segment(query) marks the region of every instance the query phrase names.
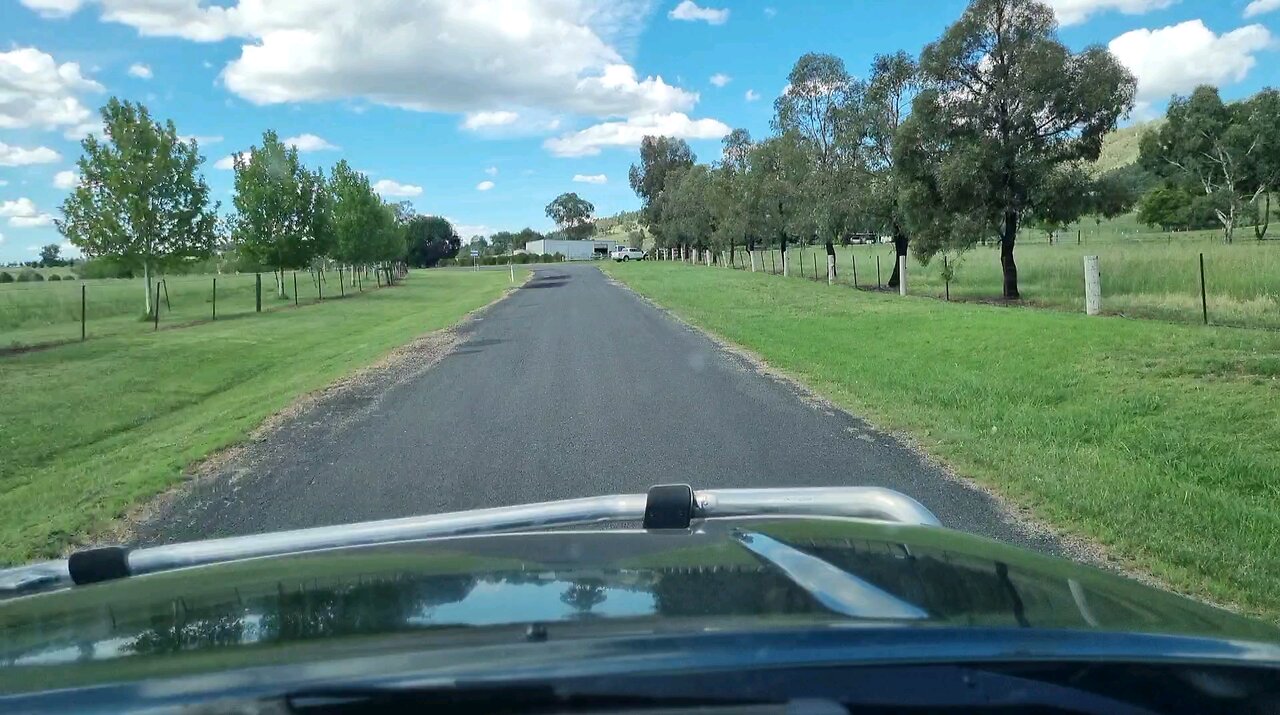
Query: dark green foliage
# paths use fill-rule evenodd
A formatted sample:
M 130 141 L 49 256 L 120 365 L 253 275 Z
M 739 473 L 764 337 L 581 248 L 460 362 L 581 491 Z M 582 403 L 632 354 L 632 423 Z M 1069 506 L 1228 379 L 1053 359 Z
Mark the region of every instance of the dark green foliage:
M 27 268 L 20 271 L 17 277 L 17 282 L 41 282 L 45 280 L 43 275 L 31 269 Z
M 407 250 L 407 260 L 412 267 L 431 267 L 446 259 L 456 257 L 461 246 L 461 241 L 452 225 L 447 219 L 437 216 L 414 216 L 405 227 Z
M 0 283 L 11 283 L 15 280 L 12 274 L 8 273 L 9 272 L 0 271 Z
M 62 280 L 61 276 L 57 274 L 50 274 L 46 279 L 51 282 L 58 281 Z
M 571 192 L 558 195 L 546 208 L 546 215 L 556 223 L 560 231 L 569 239 L 580 240 L 588 238 L 594 234 L 596 227 L 593 216 L 595 209 L 593 204 Z

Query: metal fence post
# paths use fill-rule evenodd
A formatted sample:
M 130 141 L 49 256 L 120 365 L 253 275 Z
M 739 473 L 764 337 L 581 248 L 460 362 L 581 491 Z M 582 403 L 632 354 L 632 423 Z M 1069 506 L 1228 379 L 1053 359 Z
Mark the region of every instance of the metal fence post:
M 255 287 L 256 301 L 256 312 L 261 313 L 261 273 L 256 273 Z
M 169 295 L 167 289 L 167 278 L 165 279 L 161 279 L 160 283 L 163 287 L 164 294 L 166 302 L 166 306 L 168 310 L 172 311 Z
M 1200 282 L 1202 302 L 1202 313 L 1204 325 L 1208 325 L 1207 300 L 1206 282 L 1205 278 L 1204 257 L 1203 253 L 1199 253 Z
M 86 338 L 86 307 L 87 303 L 86 294 L 86 286 L 83 282 L 81 285 L 82 290 L 81 311 L 81 339 L 83 342 Z
M 211 319 L 216 321 L 216 307 L 217 285 L 217 280 L 215 276 L 212 280 L 212 317 Z
M 876 257 L 877 289 L 882 288 L 881 271 L 880 262 L 880 257 L 878 254 Z
M 155 284 L 154 312 L 153 316 L 154 322 L 154 330 L 158 330 L 159 314 L 160 281 Z
M 296 270 L 293 273 L 293 289 L 295 301 L 295 307 L 299 306 Z
M 340 289 L 340 297 L 345 297 L 345 288 L 344 283 L 343 270 L 340 265 L 338 268 L 339 275 Z
M 856 289 L 858 285 L 856 267 L 856 256 L 851 252 L 852 274 L 853 284 Z

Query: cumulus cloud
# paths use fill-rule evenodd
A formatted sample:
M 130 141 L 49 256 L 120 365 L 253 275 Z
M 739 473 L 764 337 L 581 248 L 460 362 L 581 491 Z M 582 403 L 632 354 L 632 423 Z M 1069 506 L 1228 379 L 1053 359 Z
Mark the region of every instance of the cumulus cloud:
M 489 191 L 495 187 L 495 183 L 489 180 L 485 180 L 478 183 L 475 187 L 477 191 Z
M 674 20 L 689 21 L 703 21 L 713 25 L 724 24 L 728 19 L 731 12 L 727 9 L 719 9 L 699 6 L 692 0 L 683 0 L 668 13 L 668 17 Z
M 82 0 L 21 0 L 22 4 L 33 10 L 43 17 L 50 18 L 65 17 L 75 12 L 82 4 Z
M 81 93 L 103 91 L 102 85 L 83 76 L 77 63 L 57 63 L 52 56 L 32 47 L 23 47 L 0 53 L 0 129 L 38 128 L 49 129 L 80 126 L 90 122 L 93 115 L 77 96 Z
M 0 217 L 6 217 L 10 226 L 17 227 L 34 227 L 52 225 L 53 217 L 49 214 L 40 212 L 34 203 L 29 198 L 23 197 L 18 199 L 0 202 Z
M 420 196 L 423 192 L 423 187 L 416 185 L 402 183 L 389 179 L 381 179 L 373 184 L 374 191 L 380 195 L 394 197 L 415 197 Z
M 1166 100 L 1174 93 L 1187 93 L 1199 84 L 1222 85 L 1241 81 L 1256 64 L 1255 54 L 1269 46 L 1273 40 L 1270 32 L 1262 25 L 1249 25 L 1217 36 L 1199 19 L 1157 29 L 1138 29 L 1120 35 L 1109 43 L 1109 49 L 1137 78 L 1136 114 L 1144 115 L 1152 103 Z
M 37 164 L 52 163 L 60 160 L 59 152 L 44 146 L 40 146 L 29 149 L 0 142 L 0 166 L 23 166 Z
M 72 189 L 78 185 L 80 180 L 80 176 L 77 172 L 70 170 L 64 170 L 56 173 L 51 184 L 56 188 L 66 190 Z
M 1046 0 L 1061 24 L 1067 26 L 1083 23 L 1088 20 L 1091 16 L 1109 11 L 1115 11 L 1129 15 L 1137 15 L 1169 7 L 1178 0 Z
M 128 75 L 145 80 L 153 78 L 153 72 L 146 64 L 138 63 L 133 63 L 128 69 Z
M 235 157 L 238 156 L 247 161 L 250 157 L 250 152 L 246 151 L 226 156 L 218 160 L 214 164 L 214 168 L 221 170 L 230 170 L 234 169 L 234 165 Z
M 745 94 L 744 97 L 747 102 L 753 102 L 759 100 L 761 97 L 761 95 L 753 89 L 748 89 Z
M 462 123 L 462 128 L 474 131 L 491 127 L 505 126 L 515 123 L 519 118 L 519 113 L 508 111 L 481 111 L 477 112 L 470 112 L 466 114 Z
M 731 77 L 723 73 L 716 73 L 710 77 L 710 83 L 715 86 L 722 88 L 731 82 Z
M 596 184 L 603 184 L 607 183 L 607 176 L 603 174 L 590 175 L 576 174 L 573 177 L 572 181 L 577 183 Z
M 340 148 L 322 138 L 314 134 L 309 133 L 305 133 L 300 135 L 284 139 L 282 143 L 288 146 L 296 147 L 299 152 L 332 151 Z
M 1280 9 L 1280 0 L 1254 0 L 1244 9 L 1244 18 L 1250 18 Z
M 667 84 L 659 77 L 639 77 L 619 50 L 639 34 L 651 0 L 313 0 L 309 2 L 275 3 L 247 0 L 215 5 L 193 0 L 85 0 L 79 4 L 96 6 L 103 21 L 126 24 L 144 35 L 178 37 L 196 41 L 242 40 L 240 55 L 223 69 L 221 83 L 238 96 L 258 104 L 355 99 L 421 111 L 478 112 L 500 107 L 544 112 L 612 116 L 684 110 L 696 102 L 696 95 Z M 23 0 L 48 12 L 65 13 L 71 5 L 54 8 L 44 0 Z
M 729 133 L 730 129 L 726 124 L 714 119 L 690 119 L 686 114 L 684 113 L 652 114 L 632 117 L 623 121 L 604 122 L 579 131 L 546 140 L 543 146 L 556 156 L 566 157 L 597 155 L 604 147 L 636 147 L 645 135 L 658 135 L 689 139 L 718 139 Z

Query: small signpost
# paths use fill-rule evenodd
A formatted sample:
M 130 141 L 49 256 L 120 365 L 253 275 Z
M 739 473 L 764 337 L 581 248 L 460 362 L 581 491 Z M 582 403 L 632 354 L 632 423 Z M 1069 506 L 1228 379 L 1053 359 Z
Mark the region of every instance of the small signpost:
M 473 258 L 473 270 L 478 270 L 476 258 L 479 256 L 479 250 L 474 248 L 470 250 L 471 257 Z

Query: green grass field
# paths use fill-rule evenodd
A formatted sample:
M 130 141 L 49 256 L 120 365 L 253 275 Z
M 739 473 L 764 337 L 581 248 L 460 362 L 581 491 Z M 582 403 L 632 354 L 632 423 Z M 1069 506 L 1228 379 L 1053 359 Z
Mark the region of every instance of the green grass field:
M 753 351 L 847 409 L 886 429 L 911 433 L 926 451 L 1068 532 L 1097 541 L 1122 560 L 1183 591 L 1280 619 L 1280 346 L 1280 335 L 1267 331 L 1183 325 L 910 298 L 830 288 L 826 284 L 674 263 L 607 264 L 606 271 L 688 320 Z M 838 475 L 838 482 L 858 482 L 859 475 Z
M 87 321 L 87 337 L 141 333 L 152 329 L 152 323 L 145 320 L 144 285 L 142 279 L 97 279 L 84 281 L 40 282 L 0 284 L 0 348 L 54 343 L 80 339 L 81 293 L 83 285 Z M 227 318 L 255 312 L 255 276 L 251 274 L 228 274 L 224 275 L 190 275 L 166 277 L 160 296 L 160 327 L 209 319 L 213 316 L 214 282 L 217 278 L 217 316 Z M 349 274 L 340 281 L 337 271 L 326 271 L 324 282 L 317 288 L 309 272 L 286 273 L 286 299 L 279 299 L 272 274 L 263 274 L 263 310 L 294 306 L 294 276 L 297 281 L 296 297 L 299 304 L 316 303 L 323 295 L 325 299 L 361 293 L 360 288 L 352 289 Z M 366 291 L 377 287 L 377 278 L 371 273 L 361 283 Z
M 510 286 L 508 272 L 416 272 L 395 288 L 368 292 L 359 299 L 329 301 L 301 310 L 284 310 L 156 333 L 141 331 L 0 358 L 3 388 L 0 413 L 0 561 L 11 563 L 51 556 L 93 534 L 134 505 L 176 483 L 188 465 L 243 438 L 253 428 L 303 394 L 321 387 L 420 335 L 452 324 L 465 314 L 499 297 Z
M 1199 254 L 1204 253 L 1209 318 L 1214 324 L 1280 329 L 1280 241 L 1256 241 L 1247 227 L 1232 245 L 1224 245 L 1217 230 L 1166 234 L 1144 230 L 1129 218 L 1103 224 L 1100 231 L 1093 223 L 1082 225 L 1082 243 L 1077 244 L 1075 229 L 1061 235 L 1058 242 L 1050 246 L 1044 232 L 1024 231 L 1015 252 L 1023 299 L 1033 306 L 1083 312 L 1083 255 L 1099 255 L 1101 264 L 1104 313 L 1181 322 L 1202 321 L 1199 275 Z M 980 246 L 960 255 L 947 256 L 956 273 L 949 290 L 953 300 L 997 300 L 1002 292 L 998 248 Z M 838 274 L 840 282 L 852 284 L 855 259 L 859 286 L 877 286 L 876 262 L 879 257 L 882 283 L 888 281 L 895 255 L 890 244 L 838 247 Z M 913 255 L 909 265 L 908 287 L 910 293 L 942 298 L 945 293 L 942 256 L 923 266 Z M 792 248 L 792 273 L 813 277 L 815 268 L 825 280 L 825 249 L 819 245 Z M 777 250 L 763 253 L 764 268 L 782 271 Z M 739 255 L 736 262 L 740 265 L 747 259 Z

